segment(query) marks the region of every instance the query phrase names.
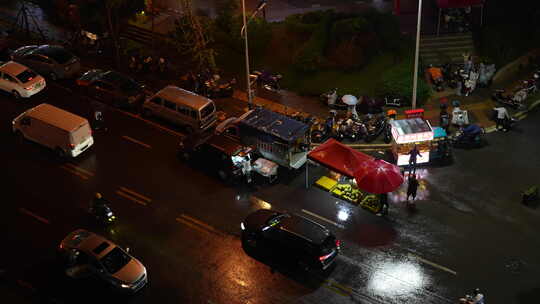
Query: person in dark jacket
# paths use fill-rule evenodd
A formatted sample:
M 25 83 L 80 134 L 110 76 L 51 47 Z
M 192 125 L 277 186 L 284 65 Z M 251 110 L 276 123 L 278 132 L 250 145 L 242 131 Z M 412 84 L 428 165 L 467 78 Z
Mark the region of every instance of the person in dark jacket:
M 417 159 L 418 156 L 422 157 L 422 156 L 419 151 L 417 145 L 415 144 L 408 154 L 410 155 L 409 162 L 409 172 L 413 171 L 413 175 L 414 174 L 416 169 Z
M 419 183 L 415 174 L 411 175 L 410 175 L 408 179 L 407 196 L 407 206 L 414 206 L 414 201 L 416 197 L 417 191 L 419 184 Z M 412 195 L 412 201 L 413 202 L 409 201 L 409 197 L 411 197 Z

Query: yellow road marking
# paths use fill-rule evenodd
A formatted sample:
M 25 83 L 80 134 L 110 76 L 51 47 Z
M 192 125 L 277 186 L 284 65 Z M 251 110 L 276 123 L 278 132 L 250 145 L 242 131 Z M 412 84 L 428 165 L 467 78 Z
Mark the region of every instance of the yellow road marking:
M 150 149 L 153 148 L 149 145 L 137 140 L 132 138 L 128 136 L 125 136 L 125 135 L 121 137 L 127 140 L 140 145 L 146 148 Z
M 423 258 L 413 253 L 410 253 L 409 251 L 408 255 L 415 258 L 420 261 L 424 263 L 432 266 L 439 269 L 450 273 L 454 275 L 457 275 L 457 272 L 450 269 L 446 267 L 430 261 Z
M 304 209 L 301 210 L 301 211 L 312 216 L 324 221 L 331 224 L 337 226 L 335 227 L 343 228 L 343 226 L 337 223 L 319 215 Z
M 210 234 L 210 231 L 208 231 L 202 228 L 197 225 L 191 223 L 181 218 L 176 218 L 176 221 L 186 225 L 192 228 L 201 232 L 203 232 L 207 234 Z
M 71 168 L 66 166 L 67 165 L 62 165 L 59 167 L 71 173 L 80 177 L 85 180 L 89 179 L 87 178 L 89 177 Z
M 27 210 L 23 208 L 19 208 L 19 211 L 24 214 L 28 215 L 36 219 L 41 222 L 45 223 L 46 224 L 50 224 L 49 220 L 46 219 Z
M 92 177 L 94 176 L 94 173 L 83 168 L 81 168 L 75 165 L 76 164 L 68 163 L 63 164 L 65 165 L 80 172 L 88 175 Z
M 117 190 L 116 193 L 117 194 L 125 198 L 135 202 L 144 206 L 148 205 L 147 204 L 146 202 L 142 201 L 131 196 L 121 191 Z
M 203 229 L 204 229 L 210 232 L 223 236 L 226 234 L 205 223 L 199 220 L 184 214 L 181 214 L 180 217 L 182 220 L 190 222 L 195 225 L 197 225 Z
M 149 204 L 152 200 L 150 198 L 136 192 L 125 187 L 120 187 L 120 190 L 133 195 L 148 202 Z

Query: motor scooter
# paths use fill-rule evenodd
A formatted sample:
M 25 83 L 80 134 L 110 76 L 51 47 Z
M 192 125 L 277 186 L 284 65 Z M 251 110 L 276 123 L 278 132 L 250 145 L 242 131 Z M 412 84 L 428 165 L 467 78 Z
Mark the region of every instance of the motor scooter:
M 320 95 L 320 99 L 323 103 L 331 108 L 338 110 L 346 110 L 349 106 L 342 101 L 342 96 L 339 96 L 337 92 L 338 88 L 335 88 L 331 90 Z
M 525 108 L 523 101 L 526 99 L 527 95 L 526 91 L 522 90 L 520 90 L 514 94 L 510 95 L 506 94 L 506 90 L 504 89 L 496 89 L 492 95 L 492 100 L 501 104 L 509 106 L 515 109 L 521 110 Z
M 256 81 L 259 87 L 261 87 L 267 90 L 275 92 L 279 92 L 281 88 L 279 82 L 282 78 L 282 74 L 277 74 L 269 73 L 271 72 L 264 70 L 260 70 L 262 71 L 255 70 L 252 74 L 257 76 Z
M 103 225 L 109 225 L 115 222 L 116 221 L 116 217 L 109 206 L 107 204 L 103 204 L 99 206 L 91 206 L 88 210 L 89 214 L 99 223 Z

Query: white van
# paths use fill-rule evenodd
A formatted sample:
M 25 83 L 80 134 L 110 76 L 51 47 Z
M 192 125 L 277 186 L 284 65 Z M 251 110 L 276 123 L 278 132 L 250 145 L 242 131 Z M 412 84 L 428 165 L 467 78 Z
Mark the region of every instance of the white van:
M 15 118 L 12 122 L 12 128 L 14 133 L 22 139 L 27 139 L 53 149 L 60 157 L 76 157 L 91 146 L 94 143 L 90 126 L 88 120 L 84 118 L 48 104 L 44 103 L 39 105 L 24 112 Z
M 146 116 L 157 116 L 176 124 L 185 126 L 188 133 L 192 133 L 196 131 L 206 130 L 215 125 L 217 121 L 215 104 L 212 100 L 175 86 L 167 86 L 146 100 L 143 105 L 143 114 Z

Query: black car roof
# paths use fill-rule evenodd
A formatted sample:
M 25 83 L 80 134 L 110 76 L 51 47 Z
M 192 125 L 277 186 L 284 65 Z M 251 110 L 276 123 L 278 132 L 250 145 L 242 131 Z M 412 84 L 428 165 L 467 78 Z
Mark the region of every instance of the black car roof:
M 323 243 L 330 234 L 330 231 L 323 226 L 315 222 L 301 216 L 293 214 L 289 217 L 284 217 L 280 222 L 280 229 L 284 230 L 295 235 L 315 244 L 319 245 Z
M 62 47 L 61 46 L 49 45 L 42 45 L 32 51 L 32 53 L 44 55 L 53 59 L 59 63 L 63 64 L 70 60 L 70 59 L 74 57 L 73 55 Z

